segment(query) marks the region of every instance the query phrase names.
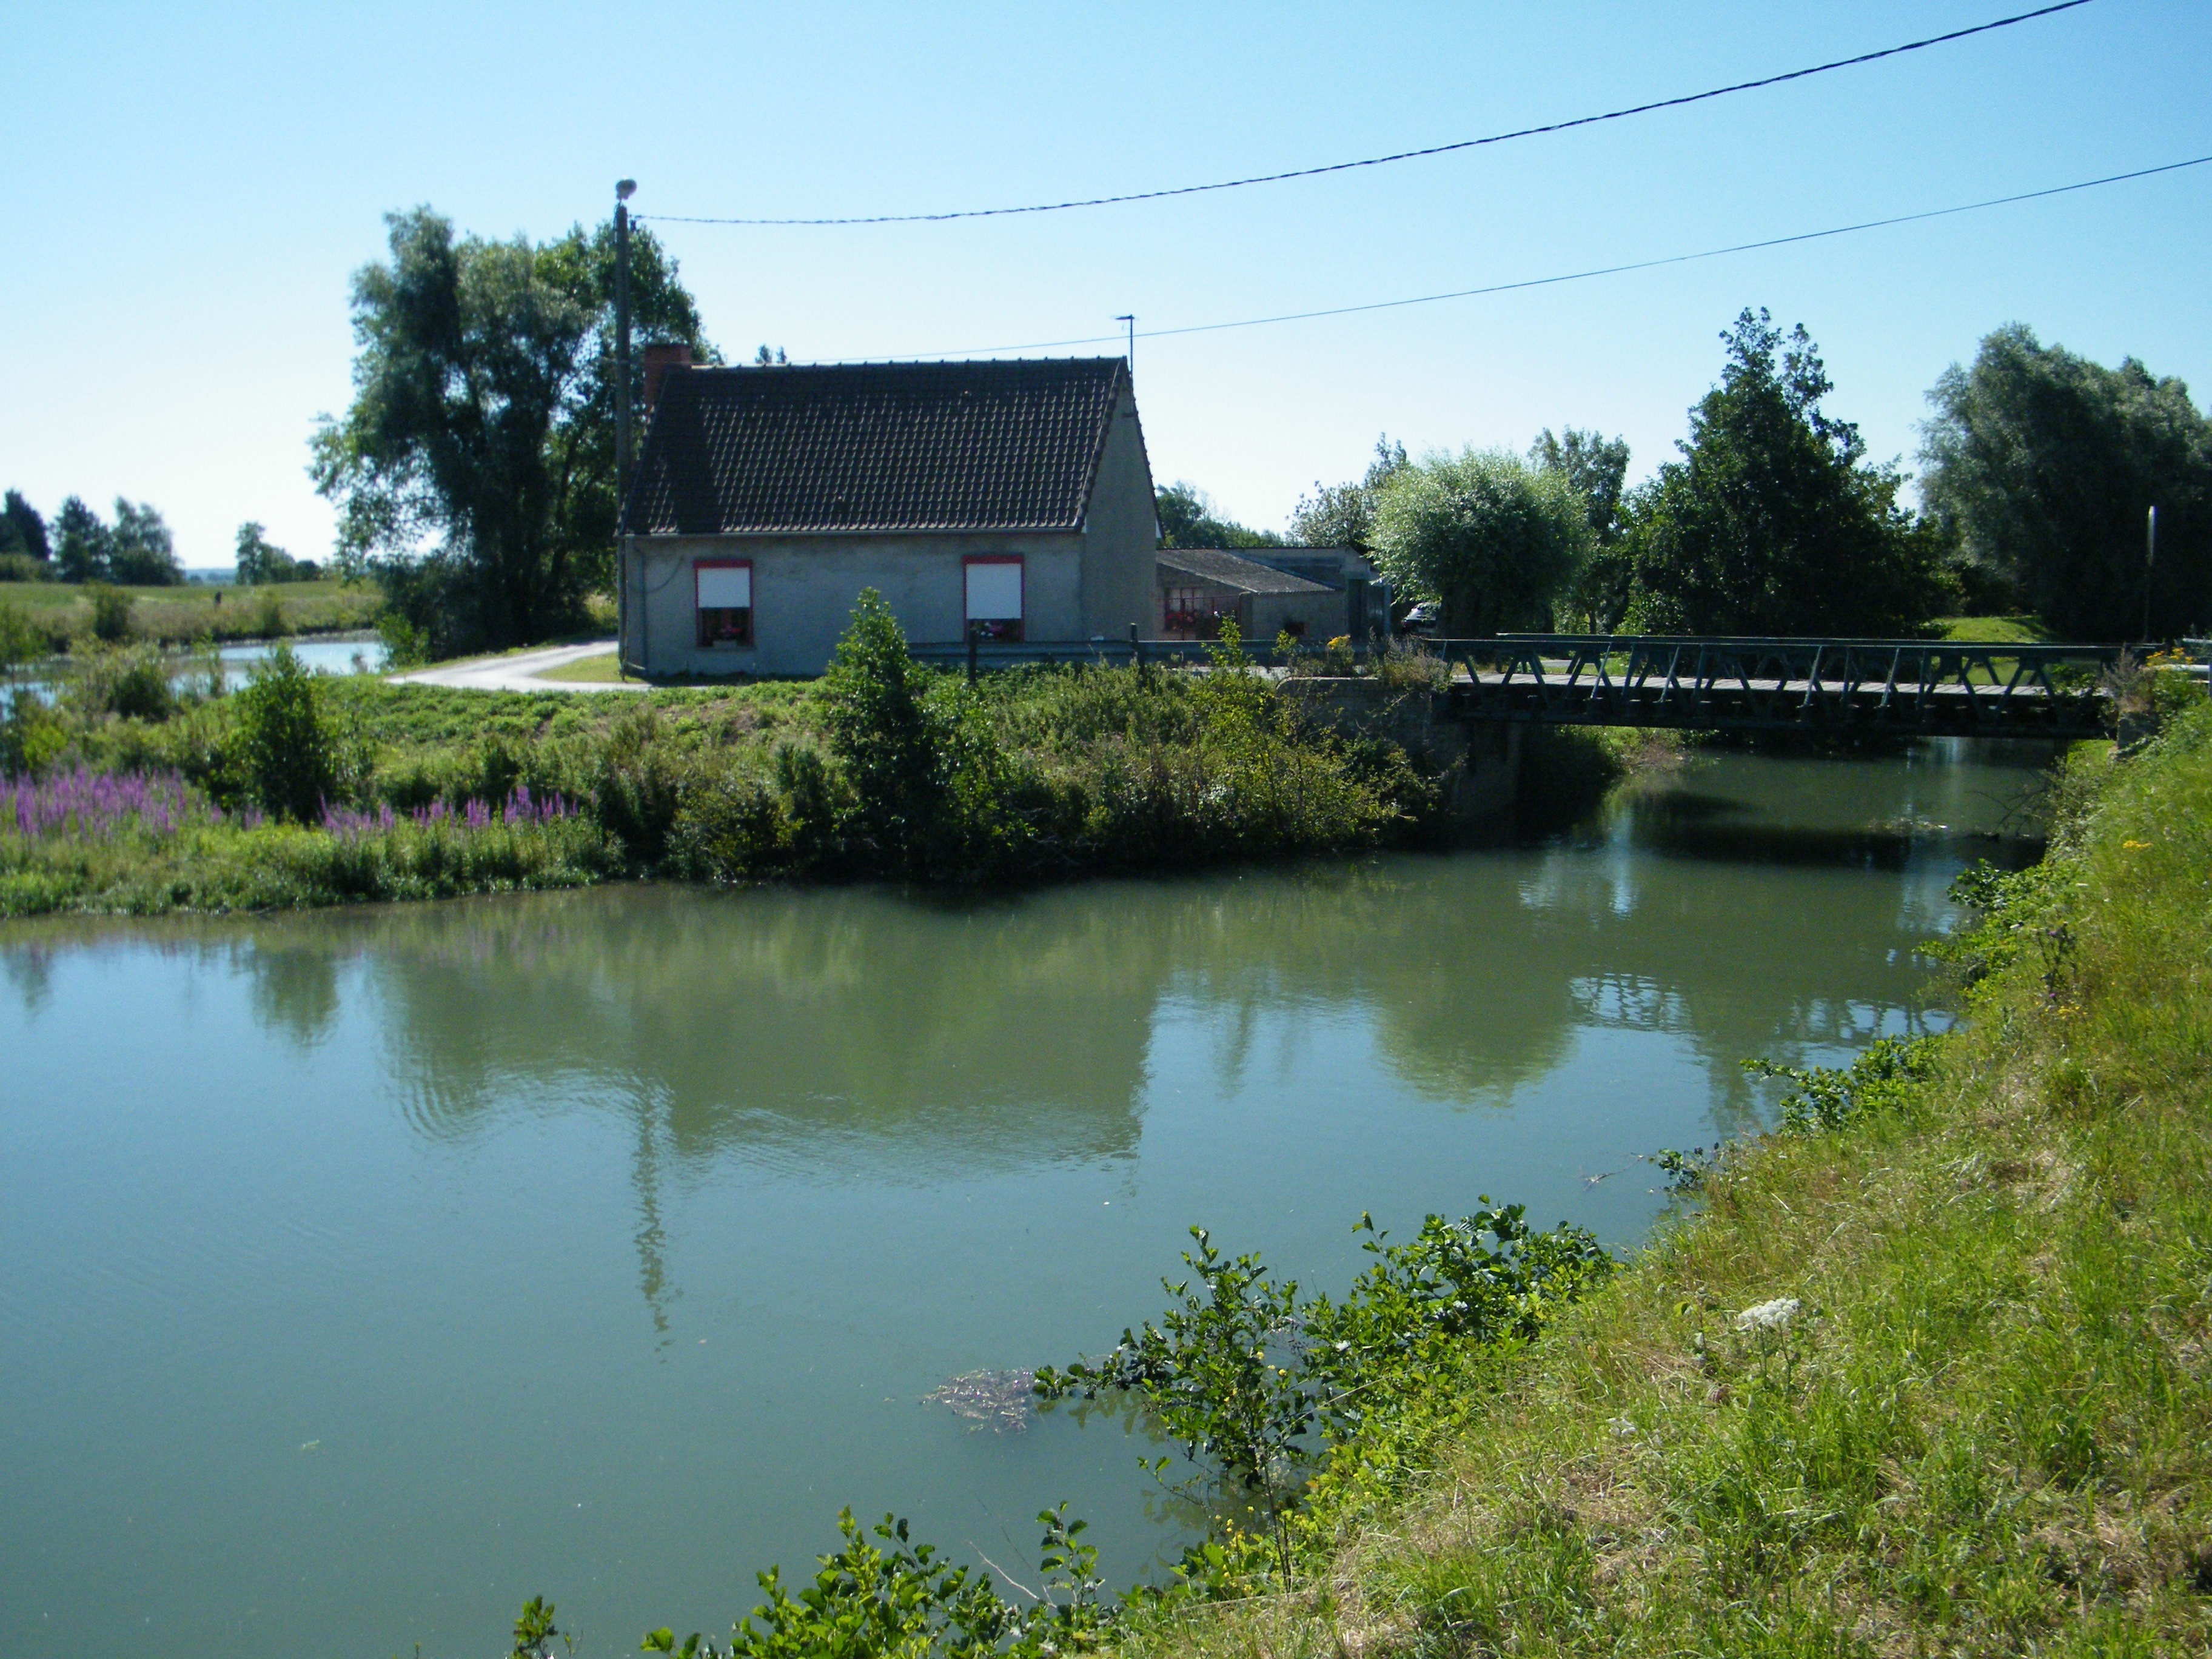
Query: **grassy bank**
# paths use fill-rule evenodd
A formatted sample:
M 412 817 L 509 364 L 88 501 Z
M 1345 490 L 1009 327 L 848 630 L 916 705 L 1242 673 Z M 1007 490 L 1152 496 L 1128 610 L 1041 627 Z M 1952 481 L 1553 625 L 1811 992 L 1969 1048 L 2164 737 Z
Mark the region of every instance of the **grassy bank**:
M 2212 714 L 2200 706 L 2136 760 L 2077 762 L 2052 856 L 2033 872 L 1979 884 L 1984 921 L 1955 951 L 1973 984 L 1962 1030 L 1815 1086 L 1792 1130 L 1737 1149 L 1705 1177 L 1699 1209 L 1508 1364 L 1433 1392 L 1416 1413 L 1342 1454 L 1308 1512 L 1313 1547 L 1295 1590 L 1139 1616 L 1118 1638 L 1128 1653 L 2200 1653 L 2212 1631 Z
M 0 732 L 0 775 L 15 777 L 20 823 L 0 812 L 0 915 L 286 907 L 653 877 L 715 882 L 867 878 L 1013 885 L 1081 875 L 1439 842 L 1457 832 L 1445 809 L 1451 781 L 1390 741 L 1342 738 L 1310 724 L 1264 676 L 1119 668 L 1033 669 L 987 676 L 978 686 L 916 665 L 883 612 L 858 623 L 838 669 L 821 682 L 622 694 L 490 693 L 309 677 L 287 666 L 231 695 L 178 699 L 164 677 L 122 653 L 90 653 L 55 711 L 20 700 Z M 48 799 L 105 780 L 155 781 L 181 803 L 157 821 L 121 811 L 73 815 Z M 1539 787 L 1591 802 L 1621 769 L 1616 749 L 1596 741 L 1547 757 L 1557 781 Z M 515 801 L 563 805 L 558 821 L 508 822 Z M 505 836 L 495 856 L 475 837 Z
M 251 587 L 222 584 L 108 588 L 111 605 L 124 600 L 125 636 L 169 645 L 185 645 L 211 636 L 220 641 L 353 630 L 374 626 L 383 608 L 380 596 L 373 586 L 328 580 Z M 64 653 L 95 636 L 95 605 L 100 589 L 57 582 L 0 582 L 0 609 L 10 610 L 47 653 Z

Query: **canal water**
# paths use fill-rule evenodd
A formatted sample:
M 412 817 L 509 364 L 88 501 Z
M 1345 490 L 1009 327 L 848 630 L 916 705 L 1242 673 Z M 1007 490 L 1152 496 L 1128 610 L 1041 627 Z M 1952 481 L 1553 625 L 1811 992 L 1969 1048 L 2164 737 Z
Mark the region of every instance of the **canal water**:
M 1665 1205 L 1646 1154 L 1746 1133 L 1771 1108 L 1739 1066 L 1749 1056 L 1836 1062 L 1875 1036 L 1941 1027 L 1940 986 L 1913 946 L 1953 923 L 1945 888 L 1974 856 L 2020 861 L 2039 756 L 1948 744 L 1880 761 L 1711 757 L 1632 793 L 1576 836 L 1540 846 L 1086 884 L 982 901 L 865 890 L 722 892 L 653 886 L 263 920 L 0 927 L 0 1653 L 147 1648 L 188 1658 L 494 1652 L 520 1601 L 543 1593 L 591 1653 L 629 1652 L 648 1626 L 719 1632 L 757 1600 L 756 1568 L 806 1569 L 846 1504 L 867 1519 L 895 1508 L 955 1557 L 1034 1570 L 1036 1510 L 1064 1499 L 1091 1521 L 1113 1583 L 1160 1571 L 1184 1540 L 1183 1519 L 1135 1464 L 1150 1443 L 1119 1420 L 977 1424 L 925 1397 L 951 1376 L 1066 1361 L 1156 1310 L 1192 1223 L 1312 1285 L 1340 1289 L 1360 1264 L 1351 1226 L 1364 1210 L 1400 1234 L 1492 1195 L 1634 1246 Z
M 337 675 L 382 672 L 389 665 L 389 648 L 375 634 L 358 632 L 294 639 L 285 641 L 309 672 Z M 21 679 L 0 679 L 0 699 L 18 688 L 43 701 L 52 701 L 68 668 L 67 659 L 45 659 L 27 666 Z M 262 641 L 227 644 L 217 647 L 228 684 L 234 690 L 244 683 L 253 665 L 272 653 L 278 642 Z M 179 690 L 204 690 L 208 678 L 204 653 L 180 650 L 169 653 L 170 673 Z

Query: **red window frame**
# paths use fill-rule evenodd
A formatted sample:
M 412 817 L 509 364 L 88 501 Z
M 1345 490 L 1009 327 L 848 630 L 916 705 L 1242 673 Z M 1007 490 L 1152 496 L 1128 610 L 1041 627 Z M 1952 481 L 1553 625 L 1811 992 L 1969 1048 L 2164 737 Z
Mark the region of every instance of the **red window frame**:
M 979 554 L 963 556 L 963 629 L 981 640 L 1018 643 L 1024 639 L 1026 615 L 1026 579 L 1025 556 L 1019 554 Z M 1017 567 L 1021 615 L 1015 619 L 975 619 L 966 617 L 968 600 L 968 568 L 972 566 L 1011 564 Z
M 699 574 L 707 569 L 744 569 L 748 574 L 748 598 L 751 598 L 753 561 L 744 558 L 702 558 L 694 560 L 695 594 L 695 641 L 697 648 L 750 647 L 756 642 L 753 605 L 743 608 L 742 637 L 711 636 L 705 619 L 709 614 L 720 616 L 734 611 L 735 607 L 705 607 L 699 604 Z

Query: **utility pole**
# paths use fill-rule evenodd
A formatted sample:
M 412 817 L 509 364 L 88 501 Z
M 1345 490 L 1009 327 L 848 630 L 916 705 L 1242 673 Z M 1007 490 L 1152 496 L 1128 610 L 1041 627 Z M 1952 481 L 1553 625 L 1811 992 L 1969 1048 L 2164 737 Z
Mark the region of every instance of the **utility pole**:
M 617 646 L 617 671 L 627 669 L 629 659 L 628 543 L 622 526 L 630 471 L 632 434 L 629 258 L 629 220 L 627 201 L 636 187 L 634 180 L 626 179 L 617 181 L 615 216 L 617 340 L 616 408 Z
M 2153 504 L 2148 510 L 2142 638 L 2147 645 L 2150 642 L 2153 578 L 2154 569 L 2157 525 L 2157 507 Z
M 615 211 L 616 252 L 617 367 L 616 406 L 617 493 L 619 501 L 626 495 L 632 455 L 631 358 L 631 331 L 629 276 L 629 216 L 626 203 L 636 187 L 634 180 L 624 179 L 616 185 L 617 201 Z
M 1124 322 L 1127 326 L 1127 343 L 1125 359 L 1133 379 L 1133 325 L 1135 319 L 1133 313 L 1117 314 L 1115 319 Z

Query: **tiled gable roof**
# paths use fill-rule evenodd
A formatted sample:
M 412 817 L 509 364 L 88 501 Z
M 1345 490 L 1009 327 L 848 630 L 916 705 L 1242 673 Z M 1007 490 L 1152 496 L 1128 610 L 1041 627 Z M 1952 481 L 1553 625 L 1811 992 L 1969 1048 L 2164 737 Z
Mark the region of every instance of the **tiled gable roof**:
M 1163 548 L 1156 555 L 1160 569 L 1254 594 L 1324 593 L 1334 591 L 1323 585 L 1260 563 L 1225 550 Z
M 1109 424 L 1127 376 L 1120 358 L 693 369 L 671 373 L 663 383 L 625 508 L 624 530 L 639 534 L 1079 528 Z

